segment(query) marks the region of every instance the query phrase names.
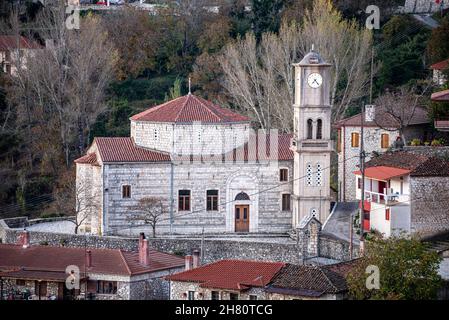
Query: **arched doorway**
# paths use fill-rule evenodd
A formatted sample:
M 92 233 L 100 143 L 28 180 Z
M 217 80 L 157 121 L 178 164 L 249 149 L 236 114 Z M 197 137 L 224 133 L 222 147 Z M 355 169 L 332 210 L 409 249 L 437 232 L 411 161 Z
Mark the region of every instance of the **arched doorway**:
M 235 211 L 234 209 L 235 217 L 234 215 L 235 221 L 235 232 L 249 232 L 250 214 L 250 208 L 249 204 L 240 204 L 240 203 L 235 205 Z M 250 197 L 246 193 L 242 191 L 236 195 L 235 200 L 237 202 L 246 201 L 250 201 Z

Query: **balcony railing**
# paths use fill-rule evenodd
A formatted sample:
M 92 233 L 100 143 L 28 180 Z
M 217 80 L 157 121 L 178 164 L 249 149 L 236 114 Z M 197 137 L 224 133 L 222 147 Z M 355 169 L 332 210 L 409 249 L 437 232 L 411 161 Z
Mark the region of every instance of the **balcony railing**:
M 388 194 L 376 192 L 365 190 L 365 200 L 381 204 L 389 205 L 389 206 L 403 203 L 407 203 L 409 200 L 409 195 L 396 193 L 388 193 Z

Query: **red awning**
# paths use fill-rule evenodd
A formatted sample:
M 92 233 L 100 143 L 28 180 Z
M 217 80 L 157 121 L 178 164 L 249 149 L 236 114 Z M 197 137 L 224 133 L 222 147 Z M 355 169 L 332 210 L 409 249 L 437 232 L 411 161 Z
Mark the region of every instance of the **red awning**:
M 383 166 L 377 166 L 375 167 L 370 167 L 365 169 L 365 177 L 377 180 L 387 180 L 396 177 L 402 176 L 410 173 L 411 171 L 410 170 L 391 167 Z M 361 171 L 359 170 L 354 172 L 354 174 L 359 175 L 361 175 Z

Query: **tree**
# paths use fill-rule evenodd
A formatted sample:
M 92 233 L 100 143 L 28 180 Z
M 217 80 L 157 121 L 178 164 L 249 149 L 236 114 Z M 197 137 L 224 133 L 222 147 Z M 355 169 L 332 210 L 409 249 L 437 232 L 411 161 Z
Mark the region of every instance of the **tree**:
M 268 32 L 277 32 L 280 26 L 280 18 L 282 10 L 284 6 L 285 1 L 281 0 L 252 0 L 251 3 L 252 18 L 252 22 L 253 30 L 255 34 L 257 39 L 260 39 L 263 33 Z
M 276 127 L 284 131 L 292 131 L 292 111 L 294 78 L 291 66 L 309 52 L 313 44 L 326 61 L 333 64 L 331 71 L 331 104 L 333 111 L 333 118 L 338 119 L 342 117 L 351 103 L 364 96 L 368 82 L 367 66 L 371 56 L 372 37 L 369 31 L 358 27 L 354 21 L 345 21 L 329 0 L 318 0 L 313 4 L 313 9 L 306 12 L 303 25 L 283 22 L 278 34 L 270 33 L 263 34 L 259 44 L 254 34 L 250 33 L 226 46 L 219 61 L 223 70 L 223 85 L 233 105 L 241 108 L 258 123 L 259 127 L 266 129 Z
M 404 86 L 395 91 L 388 91 L 375 100 L 376 110 L 374 121 L 376 125 L 385 130 L 390 131 L 399 131 L 400 136 L 405 143 L 408 141 L 404 134 L 405 129 L 411 124 L 416 114 L 420 99 L 425 93 L 429 87 L 428 85 L 421 94 L 415 94 L 416 88 L 414 87 L 404 87 Z M 395 126 L 389 126 L 382 123 L 386 120 L 388 124 L 394 122 Z
M 72 216 L 75 218 L 70 221 L 76 225 L 74 231 L 76 235 L 79 231 L 79 227 L 89 221 L 98 214 L 101 207 L 100 203 L 101 195 L 94 186 L 82 179 L 75 179 L 74 173 L 71 171 L 67 171 L 62 176 L 58 184 L 53 193 L 54 201 L 51 206 L 51 210 L 59 215 Z
M 347 278 L 350 295 L 356 299 L 397 300 L 407 300 L 434 299 L 441 284 L 441 279 L 438 273 L 439 265 L 441 259 L 436 252 L 428 250 L 426 244 L 414 238 L 394 237 L 387 239 L 374 238 L 371 240 L 366 241 L 366 246 L 363 257 L 360 258 L 354 269 L 349 273 Z M 368 266 L 374 266 L 379 268 L 379 289 L 368 290 L 366 284 L 368 275 L 366 272 Z
M 431 63 L 435 63 L 449 58 L 449 15 L 447 15 L 441 22 L 440 26 L 432 30 L 432 33 L 427 46 L 427 50 Z
M 139 200 L 137 205 L 131 207 L 130 209 L 134 212 L 129 218 L 130 221 L 138 221 L 142 223 L 150 225 L 152 229 L 152 234 L 154 239 L 156 236 L 156 227 L 162 218 L 168 211 L 168 208 L 161 197 L 144 197 Z

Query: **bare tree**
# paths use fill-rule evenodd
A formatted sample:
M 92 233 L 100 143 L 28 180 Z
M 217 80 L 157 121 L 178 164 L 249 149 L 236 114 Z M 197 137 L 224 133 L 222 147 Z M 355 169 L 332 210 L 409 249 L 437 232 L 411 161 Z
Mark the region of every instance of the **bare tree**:
M 423 111 L 419 110 L 418 111 L 420 100 L 427 91 L 429 87 L 428 85 L 420 94 L 416 94 L 416 87 L 406 87 L 404 86 L 395 91 L 387 91 L 375 100 L 376 109 L 374 119 L 375 124 L 386 131 L 397 131 L 405 144 L 407 140 L 404 133 L 406 128 L 411 124 L 417 115 L 417 113 Z
M 138 221 L 151 226 L 152 230 L 153 238 L 156 237 L 156 226 L 160 221 L 163 215 L 168 212 L 168 208 L 161 197 L 144 197 L 139 200 L 137 205 L 130 207 L 131 211 L 136 212 L 130 216 L 128 220 Z
M 69 220 L 75 224 L 74 232 L 77 234 L 81 225 L 86 224 L 90 224 L 92 220 L 96 218 L 100 209 L 100 202 L 101 196 L 97 188 L 86 180 L 82 179 L 75 179 L 72 174 L 66 173 L 62 178 L 60 183 L 55 190 L 53 195 L 54 199 L 54 203 L 52 204 L 53 210 L 60 214 L 66 215 L 74 217 L 74 220 Z
M 365 89 L 369 81 L 367 66 L 371 55 L 372 39 L 371 33 L 367 30 L 359 28 L 356 23 L 345 20 L 328 0 L 319 0 L 314 2 L 313 9 L 305 14 L 304 23 L 300 25 L 293 22 L 289 24 L 283 23 L 278 35 L 270 33 L 263 34 L 261 43 L 257 43 L 254 34 L 248 33 L 244 39 L 238 39 L 225 47 L 219 61 L 223 70 L 223 84 L 233 104 L 245 110 L 264 129 L 268 129 L 274 126 L 285 131 L 292 131 L 292 111 L 294 81 L 293 76 L 292 63 L 296 62 L 310 50 L 313 43 L 324 59 L 333 65 L 331 72 L 331 102 L 334 120 L 342 117 L 350 104 L 365 94 Z

